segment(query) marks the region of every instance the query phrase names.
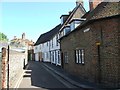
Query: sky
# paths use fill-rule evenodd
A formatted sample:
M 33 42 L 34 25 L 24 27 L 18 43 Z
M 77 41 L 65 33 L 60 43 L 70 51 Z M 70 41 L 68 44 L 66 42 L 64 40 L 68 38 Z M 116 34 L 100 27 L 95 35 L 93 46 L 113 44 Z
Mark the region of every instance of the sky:
M 20 38 L 22 37 L 22 33 L 24 33 L 26 34 L 26 38 L 30 40 L 33 40 L 35 43 L 37 39 L 38 39 L 40 35 L 50 30 L 60 23 L 61 22 L 60 17 L 63 14 L 68 14 L 69 11 L 73 10 L 76 4 L 76 0 L 73 2 L 54 2 L 14 2 L 16 1 L 9 2 L 4 2 L 0 3 L 0 9 L 1 7 L 0 14 L 1 19 L 0 22 L 0 32 L 2 32 L 8 36 L 9 40 L 13 39 L 14 36 L 18 36 L 16 37 Z M 89 5 L 87 0 L 84 1 L 84 6 L 87 12 L 89 9 Z

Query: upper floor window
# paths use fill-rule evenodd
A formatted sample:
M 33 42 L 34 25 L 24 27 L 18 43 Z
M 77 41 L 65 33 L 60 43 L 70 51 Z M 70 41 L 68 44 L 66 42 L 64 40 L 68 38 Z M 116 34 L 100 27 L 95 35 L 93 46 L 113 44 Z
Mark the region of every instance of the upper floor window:
M 42 44 L 42 47 L 44 47 L 44 44 Z
M 52 40 L 52 49 L 53 47 L 53 38 Z
M 41 49 L 41 45 L 40 44 L 39 49 Z
M 75 50 L 75 62 L 78 64 L 84 64 L 85 63 L 84 60 L 84 50 L 82 49 L 78 49 L 80 50 Z
M 61 19 L 61 26 L 64 22 L 63 21 L 63 16 Z
M 81 19 L 73 19 L 72 21 L 71 19 L 70 26 L 72 32 L 76 27 L 78 27 L 80 25 L 83 20 Z
M 47 41 L 47 45 L 48 47 L 48 43 Z
M 58 33 L 56 36 L 56 46 L 58 46 Z
M 64 35 L 68 34 L 71 30 L 70 27 L 71 26 L 65 26 L 64 29 Z

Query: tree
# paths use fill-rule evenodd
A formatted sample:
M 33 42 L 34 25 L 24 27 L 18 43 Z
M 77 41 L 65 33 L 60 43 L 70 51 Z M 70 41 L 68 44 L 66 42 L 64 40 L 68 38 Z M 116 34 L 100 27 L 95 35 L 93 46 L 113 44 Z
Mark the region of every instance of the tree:
M 8 40 L 7 36 L 3 33 L 0 32 L 0 41 L 8 41 Z

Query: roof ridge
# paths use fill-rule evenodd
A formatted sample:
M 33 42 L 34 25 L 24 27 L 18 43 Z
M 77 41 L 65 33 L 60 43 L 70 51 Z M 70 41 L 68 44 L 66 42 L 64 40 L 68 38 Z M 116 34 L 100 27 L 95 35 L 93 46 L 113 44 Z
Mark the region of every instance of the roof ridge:
M 52 37 L 53 36 L 58 32 L 59 32 L 59 28 L 61 27 L 61 24 L 56 25 L 53 29 L 52 29 L 49 31 L 45 33 L 40 35 L 40 36 L 34 45 L 39 45 L 37 44 L 43 43 L 49 41 Z

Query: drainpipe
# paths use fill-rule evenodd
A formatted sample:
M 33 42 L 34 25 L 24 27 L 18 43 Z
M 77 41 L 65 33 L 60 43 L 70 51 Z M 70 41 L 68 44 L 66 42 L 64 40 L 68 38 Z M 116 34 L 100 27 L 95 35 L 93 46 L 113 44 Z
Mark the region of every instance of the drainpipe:
M 50 64 L 51 62 L 51 56 L 50 45 L 50 40 L 49 43 L 49 54 Z
M 98 54 L 98 83 L 102 82 L 101 81 L 101 67 L 100 62 L 101 64 L 100 59 L 101 61 L 100 54 L 100 43 L 98 42 L 97 44 L 96 42 Z
M 7 62 L 8 66 L 7 79 L 7 90 L 9 90 L 9 44 L 8 46 L 8 57 Z

